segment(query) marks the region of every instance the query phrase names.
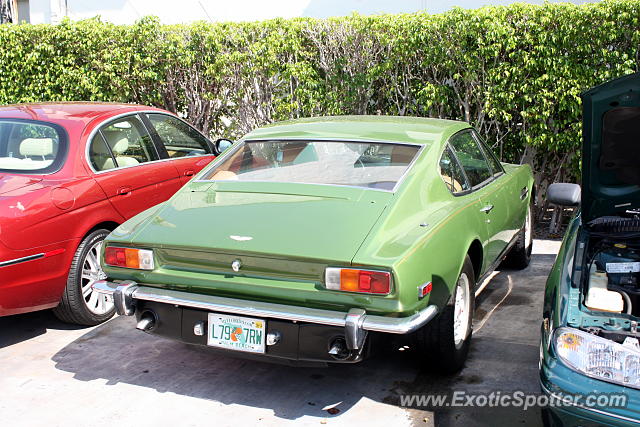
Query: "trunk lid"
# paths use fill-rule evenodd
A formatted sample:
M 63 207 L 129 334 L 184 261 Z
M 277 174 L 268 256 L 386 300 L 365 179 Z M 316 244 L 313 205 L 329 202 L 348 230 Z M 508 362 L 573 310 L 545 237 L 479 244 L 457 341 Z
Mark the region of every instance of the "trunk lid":
M 582 214 L 586 222 L 605 215 L 614 215 L 630 209 L 640 208 L 640 72 L 616 79 L 593 88 L 582 94 L 583 122 Z
M 163 253 L 172 255 L 186 261 L 188 251 L 194 251 L 193 262 L 199 264 L 222 262 L 229 266 L 235 255 L 255 255 L 267 258 L 292 259 L 320 259 L 330 262 L 349 263 L 386 206 L 393 193 L 355 188 L 302 184 L 290 184 L 217 182 L 209 185 L 191 185 L 181 191 L 160 209 L 158 213 L 133 236 L 136 244 L 161 248 Z M 203 252 L 222 254 L 227 256 L 203 257 Z

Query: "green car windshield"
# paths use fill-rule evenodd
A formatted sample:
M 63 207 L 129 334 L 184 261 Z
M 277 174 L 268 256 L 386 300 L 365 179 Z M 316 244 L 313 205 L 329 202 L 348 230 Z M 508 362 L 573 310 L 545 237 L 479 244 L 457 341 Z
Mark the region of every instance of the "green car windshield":
M 413 145 L 386 143 L 324 141 L 246 141 L 233 150 L 224 160 L 206 174 L 202 179 L 209 180 L 230 180 L 259 182 L 300 183 L 353 186 L 391 191 L 401 179 L 421 147 Z

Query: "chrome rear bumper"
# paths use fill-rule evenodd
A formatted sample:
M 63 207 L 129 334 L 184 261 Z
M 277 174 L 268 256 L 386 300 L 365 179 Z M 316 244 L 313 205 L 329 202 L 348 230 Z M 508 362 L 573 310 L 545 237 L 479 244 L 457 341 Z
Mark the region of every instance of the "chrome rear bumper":
M 402 317 L 387 317 L 367 314 L 365 310 L 358 308 L 351 309 L 347 313 L 343 312 L 246 300 L 176 291 L 140 285 L 132 281 L 117 283 L 105 281 L 98 281 L 92 286 L 97 292 L 113 296 L 117 314 L 129 316 L 135 314 L 135 300 L 142 300 L 201 309 L 213 312 L 229 313 L 264 318 L 270 318 L 342 327 L 345 327 L 345 338 L 349 349 L 360 349 L 368 331 L 396 334 L 408 334 L 422 327 L 436 315 L 439 309 L 434 305 L 430 305 L 412 316 Z

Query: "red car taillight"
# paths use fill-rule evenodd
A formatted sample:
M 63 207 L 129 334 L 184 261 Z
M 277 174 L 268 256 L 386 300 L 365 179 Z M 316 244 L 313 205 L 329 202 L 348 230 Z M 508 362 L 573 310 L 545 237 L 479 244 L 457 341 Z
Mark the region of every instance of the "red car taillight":
M 149 250 L 141 249 L 118 247 L 111 247 L 105 247 L 104 260 L 106 265 L 120 267 L 136 269 L 152 270 L 154 268 L 153 251 Z
M 391 283 L 391 272 L 328 267 L 325 271 L 325 288 L 333 290 L 378 294 L 382 295 L 390 293 Z

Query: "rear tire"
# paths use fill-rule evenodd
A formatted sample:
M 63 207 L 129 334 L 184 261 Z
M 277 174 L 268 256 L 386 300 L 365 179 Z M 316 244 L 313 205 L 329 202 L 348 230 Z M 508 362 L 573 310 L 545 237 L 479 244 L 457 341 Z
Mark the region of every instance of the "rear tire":
M 531 258 L 533 239 L 533 226 L 532 205 L 533 197 L 528 207 L 523 228 L 520 230 L 518 238 L 516 242 L 509 252 L 505 260 L 505 265 L 517 269 L 523 269 L 529 266 Z
M 451 374 L 460 371 L 463 367 L 467 357 L 472 336 L 472 322 L 475 305 L 474 286 L 475 282 L 473 266 L 468 254 L 465 258 L 462 270 L 455 286 L 451 300 L 439 315 L 421 329 L 416 332 L 416 342 L 421 365 L 426 360 L 428 366 L 437 372 Z
M 106 278 L 100 263 L 100 249 L 103 241 L 111 231 L 104 229 L 99 229 L 86 236 L 77 249 L 71 264 L 66 286 L 59 304 L 53 311 L 56 317 L 64 322 L 90 326 L 99 324 L 111 318 L 115 312 L 115 308 L 111 299 L 92 290 L 93 282 Z

